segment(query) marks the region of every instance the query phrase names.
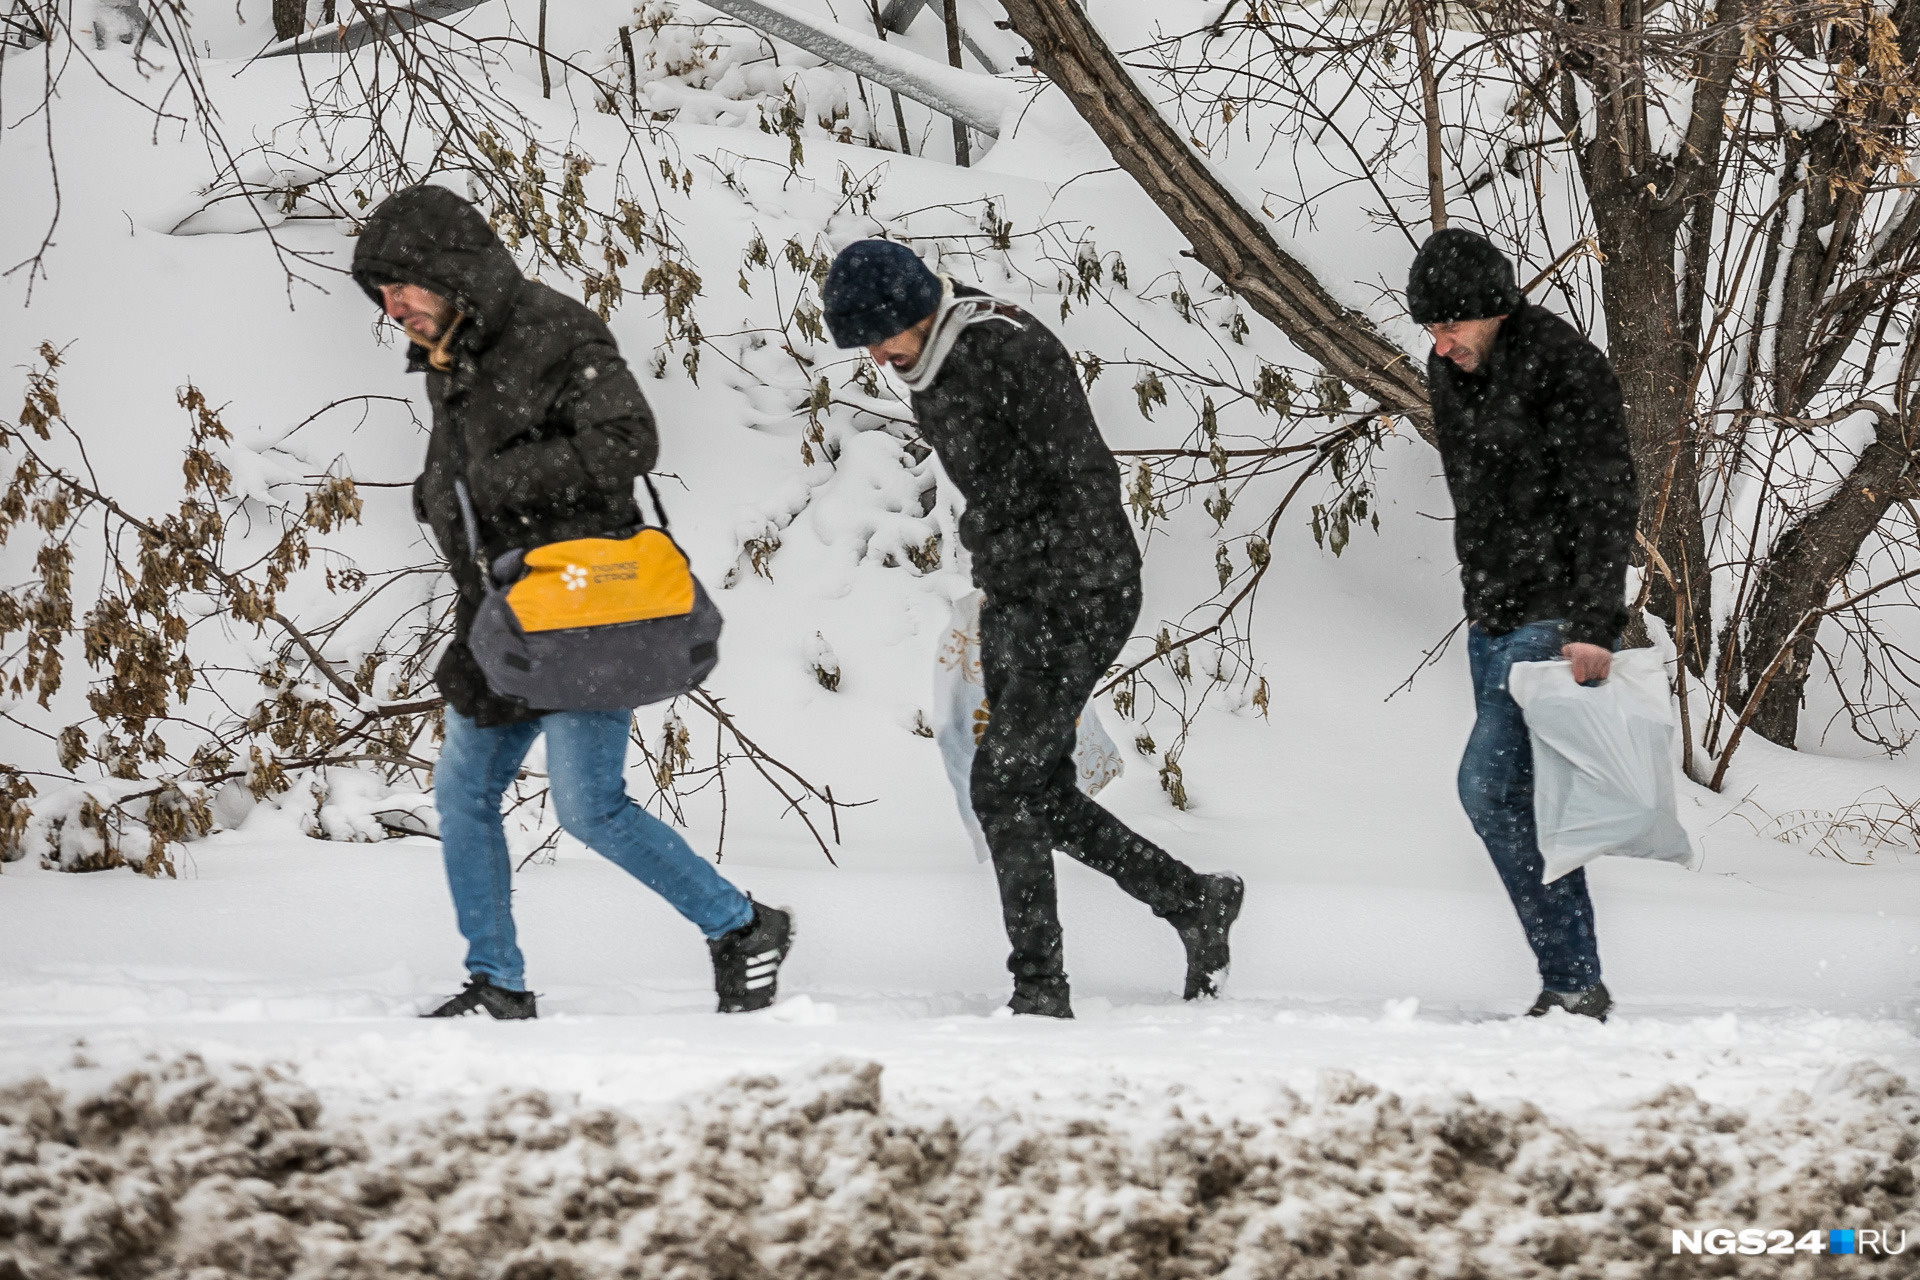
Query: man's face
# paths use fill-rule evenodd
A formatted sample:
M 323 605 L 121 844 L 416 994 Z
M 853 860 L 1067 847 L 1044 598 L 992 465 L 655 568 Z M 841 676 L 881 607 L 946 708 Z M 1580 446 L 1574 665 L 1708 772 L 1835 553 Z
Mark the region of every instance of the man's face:
M 1490 318 L 1431 324 L 1424 326 L 1434 341 L 1435 353 L 1453 362 L 1463 372 L 1472 373 L 1483 367 L 1490 355 L 1500 326 L 1506 317 L 1502 315 Z
M 431 340 L 440 338 L 454 318 L 455 309 L 450 301 L 422 287 L 409 284 L 384 284 L 380 287 L 385 313 L 412 334 Z
M 879 343 L 867 347 L 870 356 L 877 365 L 889 365 L 901 369 L 908 369 L 918 361 L 934 317 L 929 315 L 906 330 Z

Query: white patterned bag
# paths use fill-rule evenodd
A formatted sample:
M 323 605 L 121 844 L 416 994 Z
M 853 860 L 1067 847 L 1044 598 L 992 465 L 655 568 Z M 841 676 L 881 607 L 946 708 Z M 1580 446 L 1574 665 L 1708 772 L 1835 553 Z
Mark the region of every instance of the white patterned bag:
M 934 682 L 934 732 L 963 820 L 979 861 L 989 861 L 990 853 L 970 801 L 970 776 L 978 744 L 990 717 L 981 668 L 980 615 L 984 593 L 976 589 L 955 601 L 951 622 L 937 652 Z M 1077 723 L 1077 738 L 1074 756 L 1080 789 L 1091 797 L 1124 771 L 1124 761 L 1089 701 Z

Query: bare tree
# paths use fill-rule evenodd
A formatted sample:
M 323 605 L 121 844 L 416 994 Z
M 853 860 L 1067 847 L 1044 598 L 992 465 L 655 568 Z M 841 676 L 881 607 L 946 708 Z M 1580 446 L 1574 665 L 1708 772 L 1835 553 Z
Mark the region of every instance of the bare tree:
M 1341 200 L 1414 242 L 1413 226 L 1447 215 L 1478 224 L 1540 273 L 1574 317 L 1603 330 L 1624 387 L 1642 496 L 1643 604 L 1666 625 L 1707 708 L 1701 735 L 1717 786 L 1740 725 L 1793 746 L 1815 656 L 1823 653 L 1858 732 L 1893 746 L 1906 741 L 1896 721 L 1914 687 L 1890 602 L 1905 602 L 1917 520 L 1913 508 L 1915 331 L 1908 321 L 1920 267 L 1920 202 L 1906 166 L 1916 94 L 1920 4 L 1868 10 L 1829 4 L 1493 4 L 1449 9 L 1430 55 L 1424 5 L 1305 12 L 1235 4 L 1206 29 L 1169 34 L 1122 60 L 1070 0 L 1007 0 L 1008 13 L 1045 70 L 1193 244 L 1196 257 L 1327 370 L 1388 410 L 1419 417 L 1422 391 L 1405 355 L 1354 315 L 1278 302 L 1326 290 L 1298 261 L 1273 256 L 1264 226 L 1214 180 L 1196 146 L 1250 143 L 1325 181 L 1290 197 L 1294 212 Z M 1411 79 L 1400 60 L 1408 35 L 1422 65 Z M 1571 248 L 1590 236 L 1599 250 L 1587 264 Z M 1322 168 L 1302 164 L 1300 147 L 1311 145 Z
M 1375 399 L 1382 409 L 1424 424 L 1427 417 L 1425 382 L 1402 348 L 1380 335 L 1364 315 L 1339 303 L 1315 275 L 1287 251 L 1178 135 L 1105 42 L 1086 11 L 1069 0 L 1005 0 L 1013 28 L 1032 45 L 1034 65 L 1058 84 L 1113 154 L 1189 240 L 1197 260 L 1330 373 Z

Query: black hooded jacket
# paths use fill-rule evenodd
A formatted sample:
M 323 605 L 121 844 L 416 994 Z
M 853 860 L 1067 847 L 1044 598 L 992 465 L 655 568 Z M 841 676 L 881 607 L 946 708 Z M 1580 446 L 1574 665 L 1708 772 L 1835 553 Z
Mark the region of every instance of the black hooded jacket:
M 455 636 L 435 674 L 449 705 L 485 727 L 534 718 L 540 711 L 491 693 L 464 642 L 483 588 L 462 524 L 453 479 L 464 474 L 477 512 L 485 555 L 612 531 L 639 522 L 632 482 L 657 460 L 657 440 L 653 416 L 604 323 L 583 305 L 526 278 L 476 208 L 450 191 L 424 185 L 399 192 L 381 204 L 363 228 L 354 256 L 353 277 L 378 302 L 381 283 L 415 284 L 452 301 L 461 318 L 447 346 L 453 367 L 446 373 L 431 369 L 421 346 L 409 347 L 409 370 L 425 372 L 434 421 L 424 471 L 412 488 L 416 515 L 429 524 L 450 565 L 459 594 Z
M 1008 316 L 973 324 L 959 334 L 931 386 L 911 396 L 922 434 L 967 502 L 959 529 L 961 541 L 972 555 L 975 581 L 994 598 L 1060 597 L 1075 587 L 1106 587 L 1136 579 L 1142 562 L 1123 506 L 1119 467 L 1102 439 L 1072 359 L 1061 341 L 1030 314 L 1008 305 Z M 980 296 L 982 291 L 957 284 L 958 296 Z
M 1565 618 L 1567 641 L 1612 646 L 1628 620 L 1624 594 L 1638 511 L 1637 489 L 1620 388 L 1606 357 L 1569 324 L 1542 308 L 1523 302 L 1503 321 L 1488 363 L 1477 374 L 1464 374 L 1449 360 L 1432 354 L 1428 369 L 1436 431 L 1456 514 L 1455 543 L 1462 574 L 1467 616 L 1497 635 L 1538 619 Z

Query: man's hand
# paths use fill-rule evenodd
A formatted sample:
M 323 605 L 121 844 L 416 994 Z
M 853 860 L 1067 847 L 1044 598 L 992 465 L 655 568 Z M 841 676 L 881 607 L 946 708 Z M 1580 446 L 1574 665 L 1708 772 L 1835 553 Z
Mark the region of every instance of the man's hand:
M 1584 685 L 1606 679 L 1610 673 L 1611 653 L 1607 648 L 1589 643 L 1567 643 L 1561 650 L 1562 657 L 1570 662 L 1573 677 L 1578 684 Z

